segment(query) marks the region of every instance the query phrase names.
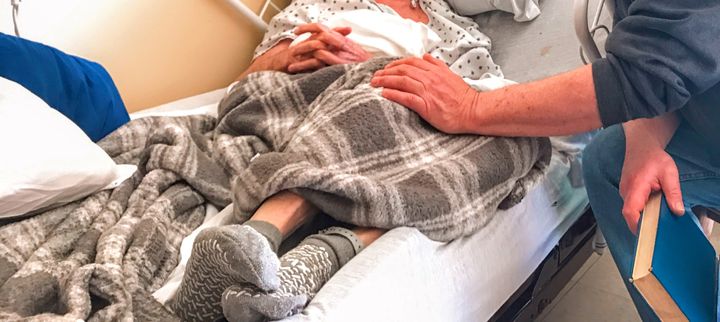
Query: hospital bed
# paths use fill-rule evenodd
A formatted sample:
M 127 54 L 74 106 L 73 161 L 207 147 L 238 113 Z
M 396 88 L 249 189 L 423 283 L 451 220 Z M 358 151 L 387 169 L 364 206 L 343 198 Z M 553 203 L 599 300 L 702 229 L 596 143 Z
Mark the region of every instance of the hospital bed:
M 352 260 L 333 277 L 301 313 L 286 320 L 294 321 L 530 321 L 537 318 L 595 250 L 601 252 L 604 240 L 596 232 L 596 224 L 579 177 L 577 155 L 567 152 L 567 145 L 580 148 L 590 140 L 590 134 L 571 138 L 554 138 L 553 160 L 547 177 L 529 193 L 521 203 L 508 210 L 500 211 L 487 227 L 473 235 L 447 244 L 433 242 L 414 229 L 402 228 L 390 231 Z M 497 12 L 486 13 L 475 17 L 482 30 L 493 40 L 493 56 L 509 79 L 524 81 L 542 78 L 579 66 L 583 60 L 600 58 L 600 51 L 593 40 L 593 35 L 600 27 L 604 3 L 591 2 L 595 16 L 588 18 L 588 0 L 576 0 L 574 17 L 571 8 L 557 0 L 547 0 L 541 6 L 542 14 L 531 23 L 516 23 L 509 14 Z M 133 117 L 148 115 L 182 115 L 213 112 L 225 92 L 221 89 L 164 105 L 137 113 Z M 235 1 L 229 1 L 242 13 L 251 16 L 255 14 Z M 573 32 L 569 27 L 574 24 L 582 46 L 580 56 Z M 254 15 L 253 23 L 262 30 L 264 22 Z

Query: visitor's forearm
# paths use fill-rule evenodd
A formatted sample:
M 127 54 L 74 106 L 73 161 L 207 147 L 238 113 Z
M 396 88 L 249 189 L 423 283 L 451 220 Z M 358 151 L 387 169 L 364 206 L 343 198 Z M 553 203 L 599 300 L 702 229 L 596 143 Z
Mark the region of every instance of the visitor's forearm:
M 498 90 L 478 93 L 474 102 L 472 112 L 468 119 L 468 126 L 469 132 L 486 135 L 513 136 L 550 136 L 575 134 L 602 127 L 600 116 L 598 112 L 592 76 L 591 66 L 585 66 L 560 75 L 534 82 L 509 86 Z

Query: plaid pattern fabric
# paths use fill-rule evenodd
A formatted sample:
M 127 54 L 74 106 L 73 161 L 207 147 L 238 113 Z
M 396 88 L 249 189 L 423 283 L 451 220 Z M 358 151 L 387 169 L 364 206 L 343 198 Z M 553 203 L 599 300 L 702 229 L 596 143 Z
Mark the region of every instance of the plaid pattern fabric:
M 85 199 L 0 227 L 0 320 L 97 321 L 152 321 L 177 319 L 172 312 L 154 300 L 150 294 L 161 286 L 178 261 L 178 250 L 183 237 L 201 224 L 206 202 L 222 208 L 232 202 L 238 221 L 243 221 L 267 198 L 285 189 L 298 193 L 338 220 L 358 225 L 385 228 L 414 226 L 434 240 L 446 241 L 472 233 L 487 223 L 500 207 L 508 207 L 520 201 L 526 190 L 542 176 L 550 160 L 550 144 L 546 138 L 510 138 L 447 135 L 437 132 L 410 110 L 384 99 L 368 84 L 373 72 L 383 67 L 389 59 L 377 59 L 361 64 L 329 67 L 310 74 L 295 75 L 267 72 L 253 74 L 237 86 L 219 105 L 219 122 L 210 116 L 152 117 L 133 120 L 98 143 L 118 163 L 138 164 L 137 173 L 112 191 L 100 191 Z
M 249 214 L 265 199 L 280 191 L 291 190 L 309 200 L 327 214 L 341 221 L 361 226 L 388 228 L 403 226 L 415 227 L 432 239 L 444 242 L 477 231 L 491 219 L 499 207 L 509 207 L 520 201 L 528 188 L 542 177 L 550 161 L 551 150 L 548 138 L 510 138 L 464 135 L 446 135 L 435 130 L 415 113 L 400 105 L 382 98 L 380 90 L 370 87 L 369 81 L 373 73 L 389 62 L 390 58 L 377 58 L 361 64 L 332 66 L 310 74 L 292 75 L 276 72 L 254 73 L 236 87 L 219 105 L 220 120 L 216 132 L 216 144 L 233 148 L 224 154 L 244 156 L 233 161 L 238 174 L 233 183 L 233 201 L 238 214 Z
M 208 146 L 209 136 L 215 124 L 213 117 L 147 118 L 134 121 L 117 130 L 99 143 L 117 162 L 138 164 L 139 169 L 134 175 L 112 191 L 101 191 L 84 199 L 0 228 L 0 320 L 61 321 L 164 321 L 177 319 L 172 313 L 152 298 L 151 293 L 162 285 L 173 268 L 177 267 L 179 247 L 183 238 L 203 222 L 205 214 L 205 202 L 210 201 L 221 206 L 230 203 L 229 179 L 223 169 L 213 162 L 203 148 Z

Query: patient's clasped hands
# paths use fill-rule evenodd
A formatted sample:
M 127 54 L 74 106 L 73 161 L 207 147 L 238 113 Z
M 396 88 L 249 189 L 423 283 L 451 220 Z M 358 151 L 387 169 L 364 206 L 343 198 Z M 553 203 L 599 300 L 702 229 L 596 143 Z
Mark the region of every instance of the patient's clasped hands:
M 362 47 L 346 37 L 352 31 L 350 27 L 340 27 L 331 29 L 319 23 L 311 23 L 297 27 L 294 34 L 301 35 L 309 32 L 311 35 L 308 39 L 294 46 L 288 48 L 288 53 L 287 72 L 294 73 L 312 71 L 321 68 L 325 66 L 361 62 L 368 60 L 372 56 L 362 48 Z
M 375 87 L 383 87 L 382 96 L 403 105 L 416 112 L 424 119 L 439 130 L 450 134 L 471 133 L 476 102 L 480 93 L 466 84 L 462 78 L 451 71 L 443 61 L 435 58 L 426 53 L 422 58 L 413 57 L 400 59 L 389 64 L 382 70 L 377 71 L 371 81 L 371 85 Z

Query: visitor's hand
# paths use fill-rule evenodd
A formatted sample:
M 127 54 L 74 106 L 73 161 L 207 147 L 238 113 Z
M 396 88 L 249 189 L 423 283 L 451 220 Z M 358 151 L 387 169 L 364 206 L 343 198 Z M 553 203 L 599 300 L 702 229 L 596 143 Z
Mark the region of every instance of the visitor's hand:
M 360 46 L 346 37 L 352 31 L 350 27 L 340 27 L 331 29 L 319 23 L 311 23 L 296 27 L 295 34 L 300 35 L 306 33 L 311 33 L 310 38 L 288 49 L 291 57 L 288 66 L 288 72 L 293 73 L 316 70 L 325 66 L 332 65 L 360 62 L 368 60 L 372 56 Z
M 444 62 L 427 54 L 420 58 L 414 57 L 401 59 L 388 64 L 384 69 L 377 71 L 371 81 L 371 85 L 375 87 L 383 87 L 382 96 L 403 105 L 414 111 L 437 129 L 447 133 L 469 133 L 473 108 L 479 93 L 464 82 L 462 78 L 451 71 Z
M 648 201 L 649 195 L 654 191 L 662 191 L 669 207 L 674 214 L 681 215 L 685 213 L 682 197 L 677 166 L 672 158 L 664 149 L 668 139 L 661 143 L 656 138 L 666 136 L 671 137 L 675 127 L 669 132 L 670 136 L 661 134 L 656 127 L 649 127 L 642 122 L 651 122 L 657 120 L 636 120 L 624 124 L 626 140 L 626 150 L 619 188 L 624 203 L 622 213 L 631 231 L 637 234 L 637 227 L 640 215 Z

